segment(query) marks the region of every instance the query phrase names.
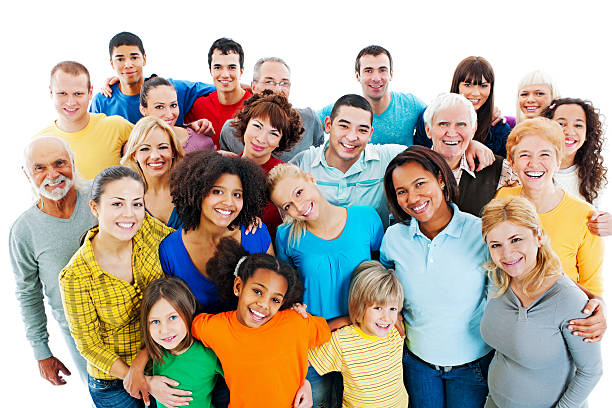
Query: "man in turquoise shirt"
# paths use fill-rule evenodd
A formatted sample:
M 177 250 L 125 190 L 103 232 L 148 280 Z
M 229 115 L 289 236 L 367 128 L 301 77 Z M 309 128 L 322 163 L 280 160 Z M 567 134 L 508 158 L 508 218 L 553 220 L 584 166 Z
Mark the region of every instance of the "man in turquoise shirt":
M 391 92 L 388 87 L 393 75 L 392 59 L 388 50 L 380 46 L 372 45 L 361 50 L 357 56 L 355 63 L 355 74 L 362 87 L 362 94 L 372 107 L 373 115 L 373 126 L 372 143 L 383 144 L 400 144 L 408 146 L 412 145 L 415 126 L 419 116 L 426 106 L 420 99 L 409 93 Z M 332 108 L 331 104 L 318 112 L 322 122 L 330 115 Z
M 385 228 L 389 225 L 389 214 L 383 186 L 383 178 L 387 165 L 397 154 L 406 149 L 406 145 L 392 144 L 369 144 L 373 131 L 372 123 L 373 113 L 369 102 L 362 96 L 351 94 L 343 96 L 334 104 L 329 116 L 325 118 L 325 129 L 330 139 L 321 146 L 310 148 L 294 157 L 291 162 L 312 175 L 324 197 L 333 204 L 343 206 L 367 205 L 376 208 Z

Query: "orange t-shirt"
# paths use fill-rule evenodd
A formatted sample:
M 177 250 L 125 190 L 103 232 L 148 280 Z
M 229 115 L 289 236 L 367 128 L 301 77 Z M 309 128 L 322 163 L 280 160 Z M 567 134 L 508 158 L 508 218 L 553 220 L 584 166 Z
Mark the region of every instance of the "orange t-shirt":
M 306 319 L 292 310 L 285 310 L 276 313 L 270 321 L 258 328 L 250 328 L 243 325 L 236 319 L 236 310 L 215 315 L 202 313 L 196 316 L 192 325 L 192 334 L 217 354 L 222 366 L 226 382 L 230 390 L 230 408 L 255 407 L 263 407 L 288 408 L 292 406 L 296 392 L 304 381 L 308 367 L 308 350 L 327 342 L 330 338 L 330 331 L 324 318 L 310 316 Z

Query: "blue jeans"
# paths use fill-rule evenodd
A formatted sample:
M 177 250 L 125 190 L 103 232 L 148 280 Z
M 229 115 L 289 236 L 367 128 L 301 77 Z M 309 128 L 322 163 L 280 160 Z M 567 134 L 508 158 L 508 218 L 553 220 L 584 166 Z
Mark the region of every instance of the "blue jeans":
M 142 400 L 131 397 L 128 392 L 124 389 L 122 380 L 118 379 L 112 380 L 98 379 L 88 375 L 88 385 L 90 394 L 94 403 L 97 408 L 142 408 L 145 406 Z
M 448 371 L 443 368 L 435 369 L 404 348 L 403 365 L 405 386 L 409 395 L 409 408 L 483 408 L 488 393 L 487 378 L 489 365 L 494 354 L 494 350 L 479 359 Z
M 312 390 L 313 408 L 334 408 L 341 407 L 343 386 L 342 375 L 338 372 L 333 372 L 320 376 L 312 366 L 310 366 L 307 372 L 306 379 L 310 382 Z

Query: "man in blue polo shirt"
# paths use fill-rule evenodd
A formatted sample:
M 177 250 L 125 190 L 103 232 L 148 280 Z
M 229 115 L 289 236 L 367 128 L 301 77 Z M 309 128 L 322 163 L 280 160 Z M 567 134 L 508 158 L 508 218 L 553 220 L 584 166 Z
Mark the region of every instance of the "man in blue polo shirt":
M 389 91 L 389 84 L 393 76 L 392 58 L 388 50 L 380 46 L 371 45 L 361 50 L 357 56 L 355 63 L 355 74 L 362 87 L 362 94 L 371 106 L 373 113 L 373 126 L 372 143 L 381 144 L 395 143 L 408 146 L 412 145 L 415 126 L 419 116 L 426 106 L 422 101 L 412 94 Z M 330 115 L 332 108 L 331 104 L 318 112 L 322 122 Z
M 406 149 L 406 145 L 394 144 L 369 144 L 374 130 L 372 126 L 373 112 L 369 102 L 362 96 L 350 94 L 343 96 L 334 104 L 329 116 L 325 118 L 325 129 L 329 136 L 329 140 L 319 147 L 311 147 L 295 156 L 292 162 L 313 176 L 319 189 L 325 198 L 333 204 L 345 206 L 364 205 L 375 207 L 385 227 L 389 225 L 389 213 L 383 185 L 384 174 L 388 164 L 397 154 Z
M 104 113 L 108 116 L 118 115 L 123 117 L 132 123 L 136 123 L 142 116 L 139 108 L 140 94 L 144 81 L 143 68 L 146 63 L 146 54 L 141 40 L 137 35 L 127 32 L 121 32 L 113 37 L 109 44 L 110 62 L 117 75 L 119 82 L 114 84 L 112 79 L 109 92 L 110 97 L 98 92 L 94 97 L 90 107 L 90 112 L 99 113 Z M 194 102 L 198 97 L 207 95 L 215 90 L 214 86 L 205 83 L 168 79 L 173 85 L 177 92 L 177 99 L 179 106 L 179 114 L 176 125 L 180 126 L 184 124 L 184 114 L 190 110 Z

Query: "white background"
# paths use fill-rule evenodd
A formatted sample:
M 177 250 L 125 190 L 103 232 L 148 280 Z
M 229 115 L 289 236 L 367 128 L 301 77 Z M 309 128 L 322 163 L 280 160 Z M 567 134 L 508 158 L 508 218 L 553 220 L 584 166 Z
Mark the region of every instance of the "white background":
M 459 61 L 469 55 L 485 56 L 494 67 L 496 76 L 496 105 L 507 115 L 515 115 L 516 87 L 519 78 L 533 69 L 543 69 L 556 80 L 563 96 L 591 99 L 604 114 L 612 115 L 609 44 L 612 37 L 607 3 L 590 1 L 554 2 L 550 1 L 476 2 L 459 1 L 444 3 L 373 1 L 304 1 L 300 2 L 214 1 L 189 2 L 175 1 L 36 2 L 11 0 L 3 8 L 0 29 L 2 47 L 0 113 L 4 126 L 2 172 L 4 182 L 0 226 L 5 238 L 0 253 L 3 268 L 0 284 L 0 300 L 6 325 L 0 338 L 4 358 L 0 378 L 3 405 L 33 406 L 37 405 L 81 407 L 87 404 L 86 388 L 74 374 L 63 387 L 54 387 L 40 378 L 23 327 L 14 295 L 14 282 L 5 245 L 9 227 L 13 220 L 32 203 L 28 184 L 20 169 L 23 148 L 31 136 L 55 118 L 48 91 L 50 68 L 60 60 L 77 60 L 89 68 L 95 90 L 113 73 L 109 64 L 108 42 L 113 35 L 123 30 L 137 33 L 143 40 L 147 56 L 146 74 L 154 73 L 168 77 L 212 82 L 207 67 L 207 49 L 216 38 L 227 35 L 241 43 L 246 53 L 243 83 L 250 83 L 253 63 L 262 56 L 280 56 L 288 62 L 292 70 L 291 100 L 297 106 L 318 109 L 346 93 L 361 93 L 354 76 L 354 59 L 361 47 L 378 43 L 391 51 L 394 61 L 392 89 L 415 94 L 427 103 L 437 94 L 449 90 L 453 71 Z M 608 334 L 603 342 L 604 375 L 590 398 L 590 407 L 610 407 L 612 335 Z M 55 322 L 49 314 L 50 345 L 55 354 L 69 366 L 73 367 Z M 605 275 L 607 293 L 611 292 L 610 239 L 606 239 L 608 247 Z M 608 193 L 602 202 L 611 211 L 612 203 Z M 612 157 L 607 153 L 607 165 L 612 166 Z

